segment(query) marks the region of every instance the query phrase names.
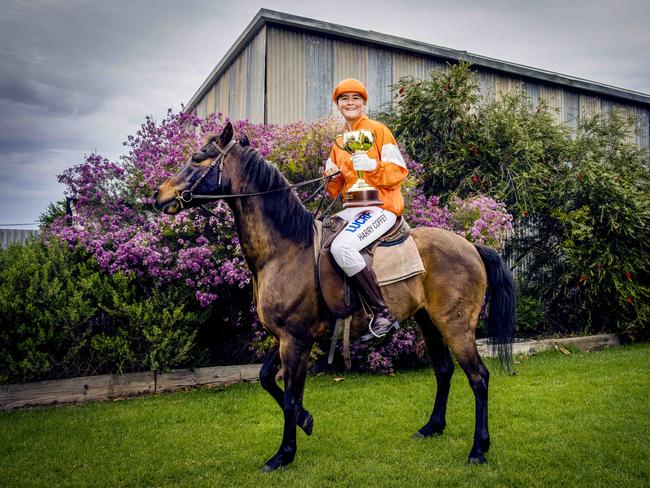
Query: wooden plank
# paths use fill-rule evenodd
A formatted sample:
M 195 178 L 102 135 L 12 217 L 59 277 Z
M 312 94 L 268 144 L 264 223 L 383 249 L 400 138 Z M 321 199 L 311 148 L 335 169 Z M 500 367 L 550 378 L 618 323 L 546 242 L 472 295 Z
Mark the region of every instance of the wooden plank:
M 261 364 L 224 366 L 201 368 L 195 370 L 181 369 L 163 373 L 145 372 L 131 373 L 123 375 L 105 375 L 0 386 L 0 410 L 5 410 L 30 406 L 73 403 L 97 400 L 117 399 L 135 395 L 165 392 L 204 385 L 209 386 L 227 385 L 243 381 L 258 381 Z
M 101 400 L 141 393 L 154 392 L 154 373 L 132 373 L 127 375 L 105 375 L 46 381 L 0 387 L 0 409 L 9 409 L 27 406 L 43 405 L 61 403 L 73 403 L 94 400 Z
M 592 351 L 598 351 L 606 348 L 620 345 L 621 343 L 619 336 L 615 334 L 601 334 L 599 335 L 581 337 L 558 339 L 551 339 L 543 341 L 549 344 L 550 347 L 568 345 L 572 345 L 585 352 Z
M 225 385 L 235 383 L 241 381 L 257 381 L 261 366 L 258 364 L 252 364 L 250 365 L 222 366 L 215 367 L 199 368 L 195 370 L 195 376 L 197 385 Z
M 220 385 L 232 383 L 240 381 L 242 379 L 241 372 L 241 368 L 238 366 L 221 366 L 219 367 L 213 367 L 199 368 L 195 370 L 195 377 L 198 385 Z
M 146 372 L 131 373 L 122 375 L 110 374 L 111 380 L 109 384 L 108 398 L 118 398 L 136 395 L 154 393 L 156 383 L 155 372 L 150 371 Z
M 187 369 L 180 369 L 156 374 L 156 393 L 176 390 L 197 385 L 196 377 L 194 371 Z
M 567 338 L 524 341 L 513 343 L 513 355 L 519 354 L 530 355 L 546 350 L 567 345 L 572 345 L 583 351 L 597 351 L 609 347 L 620 345 L 621 343 L 619 336 L 615 334 L 601 334 L 592 336 Z M 491 349 L 488 345 L 486 339 L 477 340 L 477 348 L 481 356 L 489 357 L 493 357 Z

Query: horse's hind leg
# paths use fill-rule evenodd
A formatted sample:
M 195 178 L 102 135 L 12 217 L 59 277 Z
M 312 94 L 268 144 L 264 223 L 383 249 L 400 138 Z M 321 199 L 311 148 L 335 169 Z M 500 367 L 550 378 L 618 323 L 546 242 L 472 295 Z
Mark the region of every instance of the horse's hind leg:
M 421 438 L 430 437 L 437 434 L 442 434 L 446 425 L 446 414 L 448 397 L 450 389 L 451 380 L 454 370 L 454 364 L 448 348 L 443 341 L 440 333 L 424 310 L 421 310 L 414 316 L 421 328 L 436 377 L 437 383 L 436 396 L 432 413 L 429 420 L 417 433 L 412 436 L 416 439 Z
M 475 407 L 476 415 L 474 441 L 473 446 L 468 458 L 468 463 L 484 463 L 486 460 L 484 455 L 490 447 L 490 440 L 488 428 L 488 396 L 489 374 L 478 353 L 476 346 L 475 338 L 473 333 L 467 332 L 460 337 L 455 337 L 449 344 L 459 364 L 466 374 L 475 397 Z
M 299 415 L 302 410 L 302 400 L 306 375 L 309 363 L 309 352 L 312 344 L 304 344 L 293 338 L 281 340 L 279 353 L 284 370 L 284 380 L 285 388 L 283 396 L 282 407 L 284 414 L 284 426 L 282 442 L 276 454 L 263 465 L 262 471 L 272 471 L 288 465 L 293 461 L 297 449 L 296 442 L 296 429 Z
M 263 388 L 268 391 L 282 409 L 284 402 L 284 395 L 282 390 L 278 385 L 276 381 L 276 376 L 281 364 L 280 360 L 279 347 L 275 344 L 268 352 L 265 357 L 259 375 L 260 383 Z M 312 434 L 313 426 L 313 416 L 306 410 L 302 406 L 298 415 L 297 424 L 308 436 Z

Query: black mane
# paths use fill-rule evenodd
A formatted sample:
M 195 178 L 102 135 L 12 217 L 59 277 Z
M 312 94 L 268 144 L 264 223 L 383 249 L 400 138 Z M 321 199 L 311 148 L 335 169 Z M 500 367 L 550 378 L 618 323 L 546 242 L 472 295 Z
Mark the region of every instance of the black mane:
M 263 212 L 267 219 L 274 223 L 278 232 L 284 237 L 294 242 L 308 246 L 312 246 L 314 235 L 314 217 L 302 204 L 293 191 L 287 190 L 270 193 L 261 197 L 263 202 L 262 206 Z M 254 149 L 247 144 L 247 139 L 242 143 L 241 160 L 242 174 L 252 186 L 250 191 L 259 192 L 282 188 L 290 185 L 287 179 L 274 166 L 269 163 Z

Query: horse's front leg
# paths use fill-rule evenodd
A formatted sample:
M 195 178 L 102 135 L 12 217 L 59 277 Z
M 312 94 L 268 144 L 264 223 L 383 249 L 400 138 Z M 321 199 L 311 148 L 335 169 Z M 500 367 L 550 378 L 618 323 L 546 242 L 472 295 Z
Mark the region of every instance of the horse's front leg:
M 284 409 L 284 394 L 282 390 L 278 385 L 276 381 L 276 376 L 281 364 L 280 360 L 279 347 L 275 344 L 267 353 L 263 361 L 259 376 L 261 386 L 268 391 L 282 409 Z M 300 411 L 298 415 L 297 424 L 309 437 L 312 434 L 313 426 L 313 416 L 301 405 Z
M 280 340 L 279 354 L 284 370 L 284 382 L 285 386 L 282 407 L 284 414 L 284 427 L 282 441 L 277 453 L 264 464 L 261 471 L 268 472 L 286 466 L 293 461 L 296 451 L 296 428 L 299 416 L 302 409 L 302 399 L 306 375 L 308 367 L 311 344 L 304 343 L 294 338 Z

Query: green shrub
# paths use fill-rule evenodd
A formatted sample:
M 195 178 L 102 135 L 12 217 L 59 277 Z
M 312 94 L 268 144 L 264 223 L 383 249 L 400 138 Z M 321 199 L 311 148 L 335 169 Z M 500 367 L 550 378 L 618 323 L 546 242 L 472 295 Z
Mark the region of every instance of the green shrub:
M 209 312 L 187 310 L 185 303 L 191 302 L 187 294 L 191 292 L 184 287 L 148 288 L 120 274 L 109 275 L 99 270 L 90 256 L 80 249 L 71 250 L 54 241 L 46 245 L 39 239 L 24 245 L 14 245 L 0 252 L 0 382 L 12 382 L 149 369 L 165 369 L 192 364 L 205 356 L 195 342 L 200 324 L 205 322 Z

